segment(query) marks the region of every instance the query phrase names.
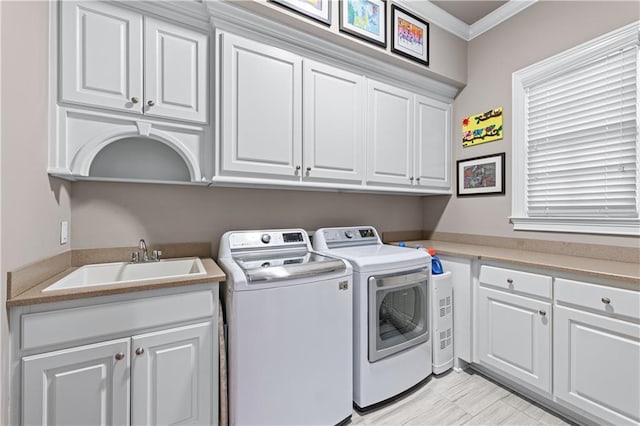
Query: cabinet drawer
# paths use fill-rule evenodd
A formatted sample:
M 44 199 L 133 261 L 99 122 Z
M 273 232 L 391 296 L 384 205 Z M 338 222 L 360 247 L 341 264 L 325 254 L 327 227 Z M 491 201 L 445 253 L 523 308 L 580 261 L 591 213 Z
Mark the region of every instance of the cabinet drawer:
M 636 320 L 640 319 L 640 292 L 575 281 L 564 279 L 556 279 L 555 286 L 555 297 L 556 303 L 574 305 L 605 314 L 614 314 L 631 318 Z
M 550 299 L 552 298 L 552 278 L 549 276 L 542 275 L 510 269 L 491 266 L 483 265 L 480 272 L 480 284 L 515 292 Z
M 21 322 L 21 349 L 25 350 L 54 345 L 68 344 L 88 339 L 99 339 L 125 334 L 129 335 L 139 330 L 159 327 L 211 317 L 216 313 L 213 291 L 195 291 L 191 292 L 149 298 L 44 312 L 23 315 Z

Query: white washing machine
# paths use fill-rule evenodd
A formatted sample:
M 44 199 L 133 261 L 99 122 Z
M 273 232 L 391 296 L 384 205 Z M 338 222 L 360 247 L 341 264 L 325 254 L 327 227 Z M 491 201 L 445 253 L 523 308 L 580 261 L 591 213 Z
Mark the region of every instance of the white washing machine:
M 350 419 L 352 411 L 352 272 L 350 265 L 340 259 L 313 252 L 306 232 L 300 229 L 282 230 L 234 231 L 225 233 L 221 238 L 218 261 L 228 278 L 222 286 L 228 331 L 229 420 L 232 425 L 287 425 L 336 424 Z
M 424 250 L 416 250 L 383 244 L 374 228 L 370 226 L 323 228 L 314 232 L 313 245 L 316 250 L 340 257 L 350 262 L 353 268 L 354 302 L 353 366 L 354 370 L 353 401 L 360 410 L 367 410 L 394 399 L 424 381 L 432 372 L 432 352 L 429 323 L 430 319 L 429 289 L 431 258 Z

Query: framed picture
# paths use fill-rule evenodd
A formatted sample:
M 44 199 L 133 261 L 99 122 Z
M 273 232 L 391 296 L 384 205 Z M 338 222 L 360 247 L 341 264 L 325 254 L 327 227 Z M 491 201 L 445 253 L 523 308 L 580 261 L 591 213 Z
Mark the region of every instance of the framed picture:
M 429 24 L 416 16 L 392 4 L 391 8 L 392 16 L 392 24 L 391 51 L 397 54 L 408 58 L 425 65 L 429 66 Z
M 331 6 L 332 0 L 269 0 L 272 2 L 285 7 L 295 12 L 330 26 L 331 24 Z
M 463 196 L 505 194 L 505 153 L 496 154 L 457 161 L 457 194 L 459 197 Z
M 386 47 L 386 0 L 340 0 L 340 11 L 339 30 L 382 47 Z

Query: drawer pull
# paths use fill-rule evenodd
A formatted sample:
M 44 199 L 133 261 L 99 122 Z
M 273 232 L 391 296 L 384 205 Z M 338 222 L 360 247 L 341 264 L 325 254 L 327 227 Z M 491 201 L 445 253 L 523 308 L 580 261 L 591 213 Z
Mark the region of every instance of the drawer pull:
M 115 355 L 115 359 L 119 361 L 125 358 L 125 354 L 121 352 L 120 352 L 116 354 Z
M 513 284 L 513 279 L 510 278 L 506 278 L 508 279 L 506 280 L 508 284 Z
M 140 356 L 141 355 L 145 353 L 144 348 L 140 347 L 135 350 L 136 355 Z
M 539 314 L 544 317 L 545 315 L 546 317 L 546 311 L 542 310 L 539 310 Z
M 605 297 L 604 296 L 601 300 L 603 304 L 607 305 L 611 303 L 611 300 L 609 298 Z

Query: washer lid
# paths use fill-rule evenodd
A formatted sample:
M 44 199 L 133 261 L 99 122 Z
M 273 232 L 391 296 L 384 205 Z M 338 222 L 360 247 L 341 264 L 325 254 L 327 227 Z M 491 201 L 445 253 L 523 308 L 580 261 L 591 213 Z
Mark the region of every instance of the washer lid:
M 298 250 L 296 251 L 291 251 L 252 253 L 239 254 L 232 256 L 234 260 L 243 271 L 249 285 L 259 283 L 263 283 L 269 281 L 291 279 L 328 273 L 346 271 L 346 265 L 342 260 L 305 250 Z

